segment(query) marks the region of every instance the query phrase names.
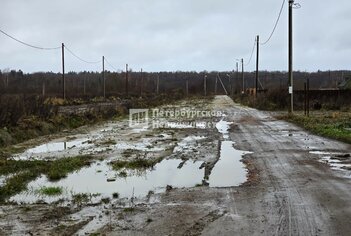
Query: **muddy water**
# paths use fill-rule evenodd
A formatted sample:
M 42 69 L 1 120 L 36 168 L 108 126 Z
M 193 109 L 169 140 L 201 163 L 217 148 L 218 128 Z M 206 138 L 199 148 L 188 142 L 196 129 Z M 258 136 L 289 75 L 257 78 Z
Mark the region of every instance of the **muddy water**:
M 245 182 L 246 182 L 247 176 L 246 178 L 247 171 L 244 164 L 241 162 L 242 156 L 248 153 L 243 151 L 237 150 L 233 147 L 234 143 L 231 141 L 224 141 L 221 143 L 220 158 L 213 169 L 209 179 L 209 187 L 226 187 L 237 186 Z
M 173 159 L 171 160 L 164 160 L 156 165 L 153 170 L 141 170 L 137 171 L 129 170 L 122 170 L 127 173 L 127 177 L 119 177 L 118 175 L 120 172 L 112 170 L 107 161 L 99 162 L 95 163 L 89 167 L 82 169 L 75 173 L 68 175 L 68 177 L 58 182 L 50 182 L 44 175 L 28 185 L 28 190 L 12 197 L 9 201 L 32 203 L 41 200 L 48 202 L 53 202 L 62 199 L 70 200 L 73 194 L 81 193 L 85 193 L 93 195 L 98 193 L 100 197 L 112 197 L 112 193 L 118 193 L 120 197 L 124 198 L 137 197 L 145 197 L 151 190 L 156 193 L 165 191 L 166 186 L 170 185 L 174 187 L 193 187 L 197 184 L 201 184 L 204 174 L 204 170 L 199 168 L 203 162 L 186 161 L 182 168 L 177 168 L 182 161 Z M 61 196 L 53 197 L 41 196 L 37 194 L 39 189 L 43 186 L 48 187 L 55 186 L 64 188 L 64 192 Z M 114 181 L 108 182 L 107 178 Z
M 247 181 L 247 171 L 242 161 L 242 157 L 246 154 L 248 154 L 251 152 L 241 151 L 234 148 L 234 142 L 228 140 L 229 138 L 229 128 L 232 123 L 223 120 L 223 119 L 216 124 L 218 132 L 222 133 L 224 141 L 221 142 L 220 157 L 218 161 L 212 170 L 211 174 L 209 178 L 209 187 L 227 187 L 238 186 L 243 183 Z
M 49 203 L 61 200 L 72 200 L 72 195 L 84 193 L 93 197 L 97 201 L 102 198 L 110 197 L 117 192 L 121 198 L 144 197 L 151 191 L 156 193 L 165 191 L 167 184 L 177 188 L 190 187 L 203 183 L 205 176 L 205 170 L 200 168 L 204 161 L 193 161 L 191 156 L 194 150 L 201 148 L 201 141 L 206 140 L 205 136 L 190 135 L 178 141 L 174 148 L 175 158 L 179 155 L 189 156 L 189 160 L 180 165 L 184 161 L 177 159 L 166 159 L 155 165 L 154 169 L 136 171 L 127 169 L 116 171 L 112 169 L 107 160 L 95 162 L 90 166 L 70 174 L 66 178 L 56 182 L 50 182 L 44 175 L 28 184 L 28 190 L 14 196 L 9 200 L 16 202 L 33 203 L 41 200 Z M 73 155 L 78 154 L 92 154 L 97 151 L 106 152 L 107 149 L 119 153 L 129 149 L 147 153 L 164 151 L 171 144 L 168 140 L 172 140 L 172 135 L 166 133 L 154 134 L 150 137 L 131 138 L 131 133 L 150 132 L 146 129 L 140 130 L 122 128 L 117 132 L 117 123 L 108 123 L 101 128 L 91 131 L 87 134 L 83 134 L 66 138 L 73 139 L 68 141 L 64 139 L 46 143 L 27 150 L 15 157 L 19 159 L 31 159 Z M 245 182 L 247 173 L 241 157 L 249 152 L 234 149 L 234 142 L 229 140 L 229 134 L 230 122 L 222 120 L 216 124 L 217 131 L 222 133 L 224 141 L 221 140 L 220 157 L 213 169 L 208 181 L 210 187 L 224 187 L 237 186 Z M 38 194 L 40 187 L 61 187 L 64 193 L 59 196 L 51 197 Z

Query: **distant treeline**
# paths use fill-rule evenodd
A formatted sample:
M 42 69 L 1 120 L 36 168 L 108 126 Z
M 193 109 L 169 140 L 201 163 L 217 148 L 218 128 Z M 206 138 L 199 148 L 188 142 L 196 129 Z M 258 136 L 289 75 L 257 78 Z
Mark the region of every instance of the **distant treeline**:
M 128 74 L 128 84 L 129 96 L 139 96 L 141 92 L 145 95 L 155 94 L 158 86 L 158 93 L 170 93 L 174 92 L 186 94 L 186 85 L 188 80 L 188 91 L 190 95 L 202 95 L 204 92 L 204 77 L 207 76 L 207 94 L 214 94 L 217 86 L 217 94 L 223 94 L 222 82 L 229 94 L 230 90 L 235 94 L 241 93 L 243 86 L 241 72 L 237 73 L 232 71 L 220 72 L 179 72 L 136 72 L 130 71 Z M 0 71 L 0 94 L 20 94 L 25 96 L 36 95 L 44 95 L 50 97 L 62 97 L 63 80 L 61 74 L 49 72 L 30 73 L 30 74 L 12 70 L 13 71 Z M 96 97 L 103 96 L 103 78 L 102 73 L 98 72 L 71 72 L 65 74 L 66 98 L 87 97 Z M 350 71 L 319 71 L 314 73 L 302 72 L 294 72 L 294 88 L 297 90 L 302 90 L 306 79 L 310 79 L 310 89 L 333 88 L 337 88 L 339 83 L 346 79 L 351 73 Z M 115 72 L 105 71 L 105 79 L 106 97 L 123 97 L 126 93 L 126 72 Z M 287 73 L 278 71 L 271 72 L 267 71 L 260 71 L 259 76 L 260 80 L 259 87 L 269 90 L 278 89 L 287 91 L 288 77 Z M 255 72 L 244 72 L 244 85 L 245 89 L 255 87 Z M 218 75 L 222 80 L 215 81 Z

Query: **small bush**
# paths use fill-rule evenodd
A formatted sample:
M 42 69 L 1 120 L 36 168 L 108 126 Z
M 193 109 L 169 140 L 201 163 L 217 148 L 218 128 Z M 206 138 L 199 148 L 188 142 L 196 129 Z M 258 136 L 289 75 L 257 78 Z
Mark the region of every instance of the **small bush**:
M 115 199 L 119 198 L 119 193 L 116 192 L 112 194 L 112 197 Z
M 38 191 L 39 194 L 50 196 L 54 196 L 61 195 L 63 191 L 62 187 L 41 187 Z

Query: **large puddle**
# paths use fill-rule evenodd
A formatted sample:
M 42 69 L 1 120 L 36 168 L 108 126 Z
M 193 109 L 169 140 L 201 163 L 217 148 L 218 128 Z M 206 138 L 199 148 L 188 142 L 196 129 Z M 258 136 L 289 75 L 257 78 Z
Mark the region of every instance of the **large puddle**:
M 244 151 L 236 150 L 233 146 L 235 142 L 229 141 L 224 141 L 221 143 L 220 158 L 213 169 L 209 178 L 209 187 L 225 187 L 238 186 L 243 183 L 247 181 L 247 171 L 242 161 L 242 156 L 249 153 Z
M 33 203 L 40 200 L 50 203 L 61 199 L 70 200 L 74 194 L 87 194 L 101 198 L 108 197 L 112 198 L 114 193 L 118 193 L 120 198 L 142 197 L 146 196 L 151 191 L 156 193 L 165 191 L 167 184 L 177 188 L 188 187 L 193 187 L 197 184 L 201 184 L 204 176 L 204 170 L 199 168 L 203 162 L 196 162 L 188 161 L 184 163 L 181 168 L 177 168 L 182 161 L 180 160 L 170 159 L 172 160 L 165 160 L 155 165 L 154 169 L 144 170 L 137 170 L 139 171 L 125 169 L 118 172 L 112 169 L 106 161 L 94 163 L 90 167 L 84 168 L 75 173 L 68 175 L 68 177 L 57 182 L 51 182 L 44 176 L 28 184 L 28 190 L 12 197 L 10 201 L 29 203 Z M 54 197 L 42 196 L 38 193 L 43 186 L 48 187 L 63 187 L 63 193 L 59 196 Z M 121 171 L 124 171 L 123 175 L 128 175 L 125 177 L 119 177 Z
M 243 151 L 235 149 L 234 146 L 235 142 L 229 141 L 229 129 L 232 122 L 228 122 L 223 120 L 223 119 L 217 123 L 216 126 L 217 129 L 223 136 L 224 141 L 221 142 L 220 152 L 220 156 L 218 161 L 212 170 L 211 174 L 209 178 L 209 187 L 227 187 L 238 186 L 246 182 L 247 178 L 247 171 L 243 162 L 242 163 L 242 158 L 245 154 L 249 154 L 252 152 Z
M 141 198 L 147 196 L 151 191 L 155 193 L 164 192 L 168 185 L 178 188 L 193 187 L 207 181 L 210 187 L 227 187 L 238 186 L 246 181 L 247 171 L 242 161 L 242 156 L 250 152 L 241 151 L 234 148 L 234 142 L 229 140 L 229 134 L 230 122 L 222 120 L 216 124 L 217 130 L 223 135 L 223 139 L 220 143 L 220 149 L 219 158 L 207 180 L 205 180 L 205 168 L 201 168 L 205 161 L 193 161 L 191 155 L 201 147 L 201 142 L 208 138 L 204 136 L 189 135 L 175 143 L 172 157 L 179 159 L 182 155 L 182 160 L 166 158 L 151 169 L 143 170 L 132 170 L 128 169 L 118 170 L 113 170 L 107 160 L 99 161 L 68 175 L 65 179 L 55 182 L 50 182 L 44 175 L 29 183 L 26 190 L 12 197 L 9 201 L 28 203 L 34 203 L 38 201 L 43 201 L 48 203 L 72 200 L 74 195 L 81 194 L 86 194 L 97 201 L 107 197 L 111 198 L 117 195 L 121 198 L 129 198 L 134 197 Z M 103 152 L 107 150 L 134 150 L 146 153 L 164 151 L 173 141 L 172 135 L 165 133 L 134 139 L 129 138 L 130 131 L 125 132 L 118 137 L 114 132 L 110 134 L 111 129 L 107 126 L 97 132 L 77 137 L 73 140 L 65 142 L 52 141 L 27 150 L 23 153 L 14 157 L 18 159 L 32 159 L 50 157 L 54 157 L 61 153 L 73 154 L 72 150 L 80 154 L 84 151 L 99 150 Z M 38 193 L 44 187 L 60 187 L 63 192 L 58 196 L 46 196 Z M 0 184 L 4 181 L 0 177 Z M 99 147 L 95 145 L 103 144 Z
M 35 156 L 40 156 L 40 154 L 56 153 L 75 148 L 79 148 L 82 149 L 87 147 L 92 146 L 88 139 L 79 139 L 70 141 L 55 142 L 51 142 L 37 146 L 33 148 L 27 150 L 23 153 L 14 157 L 17 160 L 24 160 L 31 159 Z

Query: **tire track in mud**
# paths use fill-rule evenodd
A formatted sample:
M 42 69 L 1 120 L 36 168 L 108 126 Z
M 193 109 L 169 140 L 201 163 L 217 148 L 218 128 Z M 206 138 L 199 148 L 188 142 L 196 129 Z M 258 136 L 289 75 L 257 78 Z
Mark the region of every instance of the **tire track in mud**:
M 299 190 L 294 186 L 298 186 L 298 185 L 289 174 L 289 170 L 285 170 L 288 166 L 291 170 L 291 166 L 286 164 L 287 162 L 295 162 L 295 157 L 294 155 L 290 157 L 289 161 L 287 160 L 285 155 L 280 155 L 267 159 L 267 163 L 264 163 L 265 169 L 268 170 L 270 166 L 274 166 L 274 171 L 267 174 L 270 184 L 270 186 L 274 188 L 273 192 L 277 192 L 279 194 L 274 194 L 274 197 L 280 206 L 278 212 L 279 218 L 275 232 L 277 236 L 283 234 L 289 235 L 297 233 L 292 231 L 292 229 L 296 229 L 293 231 L 298 231 L 314 233 L 317 226 L 310 222 L 311 216 L 310 217 L 311 210 L 307 209 L 310 208 L 303 203 L 308 201 L 303 198 Z M 277 145 L 276 148 L 282 150 L 286 148 L 284 144 L 276 141 Z M 264 129 L 264 133 L 270 133 L 269 129 Z M 296 204 L 300 206 L 298 212 L 295 208 Z M 257 141 L 261 148 L 262 143 Z M 273 137 L 273 140 L 277 140 L 277 137 Z M 273 176 L 280 176 L 280 178 L 276 178 Z M 269 212 L 273 212 L 271 208 Z M 298 204 L 302 202 L 303 204 Z M 308 222 L 306 226 L 306 221 Z M 280 173 L 273 173 L 278 172 Z
M 272 192 L 276 202 L 280 205 L 278 212 L 273 208 L 268 209 L 273 220 L 276 211 L 280 217 L 277 223 L 272 222 L 269 224 L 277 225 L 275 232 L 276 235 L 292 235 L 301 234 L 318 235 L 322 232 L 327 234 L 334 232 L 333 226 L 329 222 L 328 213 L 325 208 L 322 209 L 320 203 L 315 200 L 314 193 L 304 189 L 306 184 L 301 184 L 304 177 L 309 176 L 313 177 L 316 171 L 310 172 L 311 168 L 302 165 L 297 161 L 305 157 L 309 150 L 301 150 L 295 148 L 303 146 L 297 138 L 283 137 L 279 136 L 279 127 L 271 128 L 271 122 L 265 122 L 264 126 L 255 126 L 255 132 L 252 132 L 252 127 L 242 124 L 240 127 L 246 140 L 251 140 L 251 143 L 246 143 L 240 142 L 247 148 L 253 147 L 260 152 L 261 156 L 256 158 L 256 163 L 261 166 L 260 170 L 263 170 L 261 174 L 262 182 L 269 189 L 266 195 L 267 201 Z M 274 157 L 267 155 L 268 150 L 264 150 L 273 144 L 275 150 L 271 154 L 275 153 Z M 252 109 L 244 109 L 252 116 L 259 112 Z M 322 138 L 318 137 L 314 141 L 317 147 L 319 143 L 324 143 Z M 350 195 L 350 192 L 345 192 L 345 187 L 342 187 L 344 193 Z M 300 129 L 292 125 L 292 129 Z M 324 179 L 331 176 L 323 175 Z M 314 140 L 314 135 L 309 137 Z M 329 191 L 335 187 L 329 187 Z M 261 142 L 263 136 L 264 142 Z M 324 228 L 323 232 L 320 228 Z M 264 143 L 267 147 L 263 146 Z
M 214 210 L 216 211 L 211 211 L 210 213 L 203 217 L 195 221 L 193 225 L 185 231 L 183 235 L 186 236 L 196 236 L 201 235 L 202 232 L 207 225 L 215 221 L 224 215 L 225 213 L 218 210 Z
M 232 189 L 228 189 L 227 192 L 227 198 L 231 204 L 230 203 L 228 207 L 229 209 L 229 215 L 234 222 L 235 220 L 235 216 L 238 216 L 239 215 L 236 205 L 236 199 L 235 201 L 234 193 Z
M 208 181 L 214 167 L 219 160 L 220 159 L 221 151 L 221 140 L 218 140 L 217 148 L 217 152 L 216 159 L 214 161 L 208 162 L 209 161 L 202 163 L 204 164 L 200 167 L 203 168 L 203 167 L 205 168 L 204 175 L 203 185 L 207 186 L 209 185 Z

